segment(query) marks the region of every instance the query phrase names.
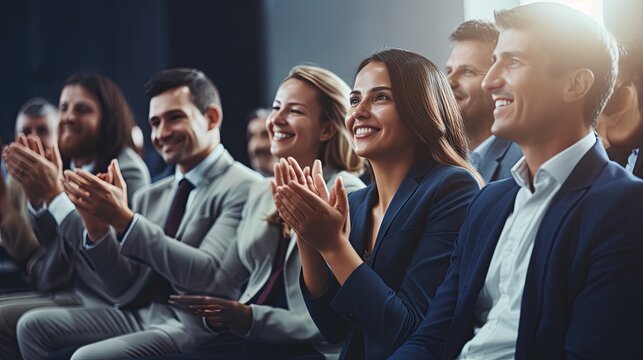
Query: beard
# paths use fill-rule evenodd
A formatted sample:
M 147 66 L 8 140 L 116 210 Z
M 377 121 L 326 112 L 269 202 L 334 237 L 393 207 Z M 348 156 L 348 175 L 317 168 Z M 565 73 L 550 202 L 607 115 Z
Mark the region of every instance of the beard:
M 85 157 L 96 152 L 97 140 L 98 140 L 96 135 L 88 134 L 66 134 L 64 133 L 59 136 L 58 143 L 59 149 L 62 157 L 68 158 Z

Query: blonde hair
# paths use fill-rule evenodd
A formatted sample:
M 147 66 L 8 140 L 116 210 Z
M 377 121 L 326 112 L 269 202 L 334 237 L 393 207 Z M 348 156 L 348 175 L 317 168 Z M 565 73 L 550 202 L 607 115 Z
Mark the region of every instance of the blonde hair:
M 345 117 L 349 108 L 349 96 L 351 89 L 339 76 L 328 70 L 316 66 L 306 65 L 299 65 L 292 68 L 282 83 L 290 79 L 296 79 L 306 82 L 317 90 L 319 102 L 322 110 L 320 118 L 321 123 L 330 122 L 336 130 L 336 135 L 321 145 L 320 154 L 321 160 L 324 165 L 338 170 L 342 170 L 360 174 L 364 169 L 364 160 L 355 154 L 349 134 L 344 124 Z

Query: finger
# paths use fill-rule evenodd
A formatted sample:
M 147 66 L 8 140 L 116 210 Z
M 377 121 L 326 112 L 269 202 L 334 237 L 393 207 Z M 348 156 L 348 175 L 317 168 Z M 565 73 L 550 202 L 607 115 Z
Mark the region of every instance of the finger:
M 349 206 L 347 194 L 343 181 L 342 177 L 337 177 L 335 183 L 336 192 L 337 196 L 337 203 L 335 207 L 337 209 L 344 215 L 348 215 Z
M 85 185 L 88 191 L 98 191 L 109 192 L 111 184 L 101 180 L 95 175 L 85 170 L 79 169 L 75 169 L 74 171 L 80 178 L 84 179 L 87 185 Z
M 50 159 L 56 166 L 59 170 L 59 171 L 63 168 L 62 159 L 61 157 L 59 148 L 57 144 L 54 144 L 52 148 L 53 148 L 53 159 Z
M 306 176 L 306 182 L 308 189 L 318 195 L 320 195 L 315 187 L 315 186 L 313 178 L 310 176 Z
M 314 217 L 317 210 L 313 204 L 315 203 L 309 199 L 314 199 L 318 197 L 313 194 L 302 186 L 296 183 L 292 183 L 280 189 L 280 193 L 285 197 L 286 201 L 290 203 L 303 215 L 302 220 Z M 293 215 L 299 216 L 296 211 Z
M 83 189 L 73 182 L 65 180 L 64 182 L 63 180 L 63 187 L 65 191 L 68 195 L 71 195 L 77 198 L 88 198 L 92 195 L 89 192 Z
M 82 188 L 86 191 L 91 193 L 93 189 L 92 185 L 93 184 L 80 175 L 78 171 L 72 170 L 65 170 L 63 173 L 65 181 L 74 183 L 77 187 Z
M 284 184 L 288 184 L 291 180 L 291 177 L 290 168 L 286 160 L 282 158 L 281 160 L 280 158 L 280 162 Z
M 120 169 L 119 164 L 117 159 L 113 159 L 111 163 L 110 164 L 110 168 L 112 169 L 113 185 L 125 191 L 127 186 Z
M 292 190 L 293 194 L 298 196 L 291 199 L 296 203 L 297 206 L 301 206 L 301 209 L 307 212 L 310 211 L 318 214 L 321 212 L 329 212 L 330 208 L 331 208 L 326 201 L 325 201 L 318 196 L 314 194 L 309 191 L 303 186 L 295 183 L 290 183 L 286 188 Z M 305 202 L 300 205 L 299 200 Z M 287 196 L 295 196 L 290 194 Z M 312 213 L 311 216 L 312 219 Z
M 304 173 L 297 161 L 292 157 L 288 157 L 288 162 L 295 175 L 295 178 L 300 184 L 305 185 L 306 181 Z
M 22 146 L 27 147 L 29 146 L 28 143 L 26 136 L 24 133 L 19 133 L 16 139 L 16 142 Z
M 188 305 L 190 305 L 209 304 L 210 302 L 211 297 L 202 295 L 170 295 L 170 299 L 177 302 Z
M 27 138 L 29 144 L 29 148 L 33 151 L 37 153 L 38 155 L 43 156 L 45 155 L 44 149 L 41 140 L 36 136 L 29 135 Z
M 278 192 L 276 196 L 275 204 L 280 215 L 285 222 L 295 229 L 295 231 L 303 230 L 302 225 L 300 219 L 303 215 L 294 207 L 291 202 Z M 297 214 L 294 213 L 296 210 Z
M 281 173 L 281 167 L 279 161 L 278 161 L 274 164 L 273 169 L 274 177 L 274 181 L 277 186 L 282 186 L 283 184 L 283 177 Z
M 320 160 L 319 159 L 315 159 L 315 160 L 313 163 L 313 174 L 322 174 L 323 176 L 322 169 L 322 164 Z
M 319 173 L 316 173 L 313 179 L 314 180 L 315 188 L 317 192 L 322 199 L 327 202 L 329 201 L 329 192 L 327 188 L 326 189 L 326 184 L 321 173 L 317 172 Z

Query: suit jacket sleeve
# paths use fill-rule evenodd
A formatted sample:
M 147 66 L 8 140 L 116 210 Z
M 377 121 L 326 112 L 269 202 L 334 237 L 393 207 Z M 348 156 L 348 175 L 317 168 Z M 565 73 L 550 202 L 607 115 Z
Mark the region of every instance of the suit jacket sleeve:
M 565 351 L 568 359 L 584 358 L 643 358 L 643 350 L 640 345 L 643 319 L 643 244 L 643 222 L 641 218 L 643 211 L 643 192 L 641 183 L 636 183 L 635 191 L 623 191 L 616 194 L 610 192 L 610 204 L 598 205 L 604 210 L 599 221 L 587 220 L 581 231 L 586 232 L 580 236 L 591 239 L 592 249 L 587 259 L 588 265 L 586 276 L 579 289 L 572 287 L 569 291 L 578 291 L 573 302 L 565 340 Z
M 424 317 L 425 313 L 424 309 L 430 308 L 435 292 L 444 279 L 459 231 L 465 217 L 467 206 L 478 190 L 478 185 L 470 175 L 459 172 L 446 177 L 436 189 L 426 223 L 422 229 L 412 228 L 404 229 L 388 236 L 408 236 L 418 231 L 422 232 L 398 291 L 391 289 L 373 269 L 365 264 L 360 265 L 349 277 L 337 293 L 331 304 L 332 308 L 348 320 L 355 323 L 381 346 L 385 353 L 391 353 L 413 333 Z
M 132 204 L 133 195 L 137 190 L 151 182 L 149 171 L 146 165 L 137 153 L 133 150 L 129 148 L 125 148 L 118 157 L 120 169 L 124 179 L 126 181 L 127 187 L 128 203 Z

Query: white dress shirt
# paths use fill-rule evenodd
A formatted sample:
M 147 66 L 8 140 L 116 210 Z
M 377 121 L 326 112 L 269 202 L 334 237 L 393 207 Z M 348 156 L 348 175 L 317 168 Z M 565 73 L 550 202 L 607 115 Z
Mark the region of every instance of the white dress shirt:
M 636 148 L 638 149 L 633 149 L 627 160 L 626 169 L 629 173 L 633 173 L 636 162 L 638 158 L 640 149 Z
M 533 192 L 531 191 L 529 170 L 524 156 L 511 170 L 514 179 L 520 187 L 516 197 L 513 211 L 507 219 L 496 246 L 483 287 L 475 304 L 474 313 L 476 323 L 473 338 L 464 345 L 459 359 L 514 359 L 523 291 L 534 242 L 542 220 L 552 200 L 579 161 L 596 143 L 596 135 L 591 132 L 574 144 L 543 163 L 533 178 Z

